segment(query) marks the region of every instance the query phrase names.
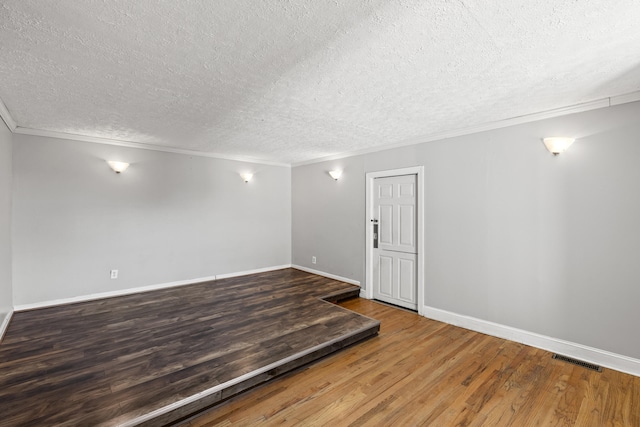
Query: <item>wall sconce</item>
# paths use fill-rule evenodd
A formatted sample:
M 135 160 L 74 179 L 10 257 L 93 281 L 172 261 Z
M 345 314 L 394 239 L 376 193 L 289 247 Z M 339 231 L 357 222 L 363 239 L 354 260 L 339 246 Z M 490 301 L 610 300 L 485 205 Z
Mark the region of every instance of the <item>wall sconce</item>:
M 125 162 L 115 161 L 107 161 L 108 165 L 118 174 L 125 171 L 128 168 L 130 164 Z
M 555 155 L 557 155 L 567 150 L 569 147 L 575 140 L 574 138 L 564 137 L 548 137 L 543 139 L 544 144 L 548 150 Z
M 251 181 L 253 176 L 253 174 L 249 173 L 241 173 L 240 175 L 244 182 L 247 183 Z
M 342 171 L 340 170 L 331 170 L 333 171 L 329 171 L 330 176 L 335 180 L 337 181 L 341 176 L 342 175 Z

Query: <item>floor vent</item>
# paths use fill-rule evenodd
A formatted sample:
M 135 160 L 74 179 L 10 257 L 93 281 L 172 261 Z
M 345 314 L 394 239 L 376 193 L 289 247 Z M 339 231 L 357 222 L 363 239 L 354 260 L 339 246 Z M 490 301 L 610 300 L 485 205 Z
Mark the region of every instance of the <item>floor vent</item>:
M 602 367 L 598 365 L 583 361 L 569 357 L 557 354 L 553 354 L 552 359 L 556 359 L 582 367 L 599 372 L 602 372 Z

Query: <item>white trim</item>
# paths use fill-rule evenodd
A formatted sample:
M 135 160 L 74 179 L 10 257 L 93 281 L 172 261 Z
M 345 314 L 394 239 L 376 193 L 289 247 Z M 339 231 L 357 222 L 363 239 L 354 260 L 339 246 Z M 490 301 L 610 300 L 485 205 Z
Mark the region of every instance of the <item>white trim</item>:
M 8 109 L 1 99 L 0 100 L 0 116 L 7 126 L 11 132 L 15 132 L 17 126 L 15 122 Z
M 412 174 L 416 175 L 417 187 L 417 198 L 416 203 L 417 211 L 416 215 L 417 223 L 417 275 L 417 304 L 418 314 L 423 315 L 423 305 L 425 289 L 424 275 L 424 217 L 424 195 L 426 194 L 424 180 L 424 166 L 416 166 L 390 170 L 372 172 L 366 173 L 365 218 L 365 226 L 367 230 L 365 234 L 365 281 L 364 298 L 373 299 L 373 252 L 371 249 L 373 244 L 372 233 L 372 228 L 370 225 L 370 219 L 373 218 L 373 201 L 374 179 L 378 178 Z
M 216 280 L 235 277 L 242 276 L 259 273 L 273 271 L 292 267 L 290 263 L 285 265 L 275 266 L 256 269 L 243 271 L 239 272 L 228 273 L 216 275 Z
M 35 303 L 19 305 L 15 306 L 15 311 L 17 312 L 48 307 L 73 303 L 90 301 L 100 299 L 128 295 L 137 293 L 146 292 L 162 289 L 216 280 L 216 276 L 210 276 L 208 277 L 198 278 L 139 287 L 106 292 L 53 300 Z
M 629 93 L 617 96 L 611 97 L 610 100 L 610 104 L 611 106 L 640 101 L 640 91 L 636 91 L 636 92 Z
M 328 273 L 322 271 L 316 270 L 298 265 L 292 264 L 291 267 L 299 270 L 318 275 L 332 279 L 359 286 L 361 285 L 359 281 Z M 361 292 L 362 294 L 362 289 Z
M 626 356 L 564 340 L 543 335 L 504 325 L 424 305 L 422 309 L 425 317 L 493 336 L 521 343 L 552 352 L 557 353 L 593 363 L 609 368 L 640 377 L 640 360 Z
M 279 162 L 266 161 L 248 157 L 218 154 L 214 153 L 171 147 L 167 147 L 153 144 L 119 140 L 99 137 L 87 136 L 60 132 L 45 130 L 18 127 L 13 130 L 14 133 L 28 135 L 79 141 L 83 142 L 94 143 L 147 150 L 165 152 L 176 154 L 220 159 L 236 161 L 247 163 L 261 164 L 274 166 L 291 167 L 290 164 Z
M 454 130 L 449 130 L 420 137 L 408 139 L 398 143 L 367 148 L 359 150 L 344 152 L 305 161 L 297 162 L 292 163 L 292 167 L 296 167 L 377 152 L 430 142 L 492 130 L 556 117 L 618 105 L 631 102 L 640 101 L 640 91 L 626 94 L 615 96 L 545 111 L 513 117 Z
M 90 301 L 100 299 L 128 295 L 137 293 L 146 292 L 162 289 L 193 284 L 221 279 L 277 270 L 291 267 L 290 263 L 285 265 L 274 266 L 256 269 L 205 277 L 165 283 L 125 289 L 81 296 L 52 300 L 29 304 L 18 305 L 14 307 L 16 312 L 42 308 L 73 303 Z
M 14 309 L 10 309 L 10 311 L 6 314 L 4 319 L 1 325 L 0 326 L 0 342 L 1 342 L 7 330 L 14 311 Z
M 640 101 L 640 91 L 628 93 L 544 111 L 481 124 L 469 127 L 441 132 L 421 137 L 408 139 L 398 143 L 340 153 L 299 162 L 288 163 L 268 161 L 246 157 L 220 154 L 170 147 L 164 147 L 153 144 L 119 140 L 38 129 L 19 127 L 14 120 L 5 104 L 0 100 L 0 116 L 12 132 L 21 134 L 73 140 L 142 149 L 203 157 L 215 158 L 275 166 L 294 167 L 334 160 L 387 150 L 481 132 L 581 112 L 633 102 Z

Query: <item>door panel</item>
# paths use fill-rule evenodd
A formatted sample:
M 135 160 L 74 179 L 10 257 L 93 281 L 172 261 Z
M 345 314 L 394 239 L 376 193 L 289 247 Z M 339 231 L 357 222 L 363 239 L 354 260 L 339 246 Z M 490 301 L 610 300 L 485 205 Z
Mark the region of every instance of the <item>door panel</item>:
M 380 274 L 379 275 L 379 285 L 380 295 L 388 297 L 393 297 L 393 257 L 383 255 L 379 257 Z
M 399 240 L 398 245 L 402 248 L 410 248 L 412 249 L 416 247 L 415 242 L 415 236 L 416 232 L 415 227 L 415 205 L 399 205 L 399 214 L 400 218 L 399 223 Z M 410 249 L 408 252 L 412 252 Z
M 408 253 L 416 253 L 417 249 L 416 242 L 416 208 L 415 175 L 402 176 L 374 179 L 378 191 L 374 191 L 374 212 L 379 222 L 379 248 L 383 250 L 400 251 Z M 388 179 L 393 182 L 377 182 Z M 379 196 L 384 193 L 384 197 Z
M 378 248 L 373 248 L 373 290 L 374 298 L 412 309 L 417 309 L 417 286 L 416 185 L 416 175 L 397 176 L 374 179 L 373 204 L 374 220 L 378 220 Z
M 393 185 L 391 184 L 385 184 L 381 183 L 379 187 L 378 194 L 379 199 L 383 200 L 385 199 L 389 199 L 393 197 Z
M 414 197 L 415 195 L 415 184 L 413 183 L 403 183 L 399 184 L 399 196 L 402 197 Z
M 379 208 L 379 222 L 378 226 L 379 236 L 379 247 L 384 247 L 386 248 L 393 247 L 393 231 L 394 217 L 393 206 L 385 205 L 381 205 Z
M 415 302 L 415 292 L 414 285 L 416 281 L 415 273 L 416 271 L 416 267 L 415 256 L 409 256 L 409 254 L 403 254 L 403 258 L 399 258 L 399 293 L 398 298 L 404 301 L 411 303 Z
M 399 252 L 392 252 L 388 252 L 380 255 L 374 260 L 374 298 L 397 305 L 412 309 L 417 309 L 416 295 L 417 291 L 416 286 L 416 254 L 410 254 Z

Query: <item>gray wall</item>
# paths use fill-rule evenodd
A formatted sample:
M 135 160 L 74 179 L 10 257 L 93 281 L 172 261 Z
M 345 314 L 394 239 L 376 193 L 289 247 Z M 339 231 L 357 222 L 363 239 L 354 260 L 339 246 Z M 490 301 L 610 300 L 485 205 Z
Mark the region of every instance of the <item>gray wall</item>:
M 425 187 L 422 193 L 425 203 L 425 305 L 634 357 L 640 359 L 640 341 L 636 339 L 640 316 L 640 186 L 640 103 L 632 103 L 455 138 L 294 168 L 292 172 L 292 263 L 365 282 L 365 176 L 367 172 L 419 165 L 425 165 Z M 578 139 L 568 152 L 554 158 L 542 145 L 542 136 L 571 135 Z M 327 171 L 338 167 L 344 168 L 343 178 L 336 182 L 328 178 Z M 317 265 L 310 264 L 312 255 L 317 256 Z
M 65 140 L 15 134 L 13 148 L 14 191 L 13 196 L 13 284 L 15 305 L 20 305 L 93 294 L 288 264 L 291 258 L 291 170 L 286 167 L 270 166 Z M 117 176 L 106 164 L 105 160 L 123 160 L 132 164 L 127 171 Z M 252 170 L 255 178 L 248 184 L 244 183 L 238 174 Z M 109 269 L 119 269 L 119 277 L 116 281 L 109 278 Z
M 11 237 L 11 214 L 12 192 L 11 188 L 12 182 L 12 134 L 0 118 L 0 326 L 4 320 L 7 313 L 11 311 L 13 306 L 12 284 Z

